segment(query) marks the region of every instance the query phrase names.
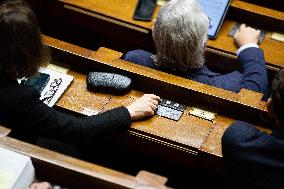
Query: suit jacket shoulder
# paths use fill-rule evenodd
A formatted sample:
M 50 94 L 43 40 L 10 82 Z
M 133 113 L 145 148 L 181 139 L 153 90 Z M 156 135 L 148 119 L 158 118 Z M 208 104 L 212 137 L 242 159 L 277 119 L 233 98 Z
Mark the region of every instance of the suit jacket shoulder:
M 253 126 L 245 122 L 237 121 L 226 130 L 222 138 L 222 151 L 224 160 L 226 167 L 226 172 L 229 184 L 231 188 L 284 188 L 284 183 L 283 179 L 284 173 L 284 151 L 283 153 L 284 145 L 284 140 L 260 131 Z

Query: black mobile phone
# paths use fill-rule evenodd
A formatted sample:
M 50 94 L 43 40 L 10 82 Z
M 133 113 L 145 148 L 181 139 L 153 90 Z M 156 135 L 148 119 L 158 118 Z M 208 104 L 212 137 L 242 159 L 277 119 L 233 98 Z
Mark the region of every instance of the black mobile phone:
M 34 76 L 27 79 L 24 83 L 24 84 L 32 86 L 34 88 L 41 93 L 49 81 L 50 77 L 50 75 L 48 74 L 39 72 L 39 73 Z
M 155 9 L 157 2 L 157 0 L 138 0 L 138 1 L 134 14 L 133 19 L 138 20 L 147 21 L 151 21 L 153 13 Z

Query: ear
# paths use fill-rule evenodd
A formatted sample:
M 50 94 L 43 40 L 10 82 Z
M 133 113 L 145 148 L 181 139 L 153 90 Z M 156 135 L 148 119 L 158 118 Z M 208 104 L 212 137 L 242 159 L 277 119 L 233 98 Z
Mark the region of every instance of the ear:
M 208 36 L 206 35 L 203 41 L 203 54 L 206 50 L 208 40 Z

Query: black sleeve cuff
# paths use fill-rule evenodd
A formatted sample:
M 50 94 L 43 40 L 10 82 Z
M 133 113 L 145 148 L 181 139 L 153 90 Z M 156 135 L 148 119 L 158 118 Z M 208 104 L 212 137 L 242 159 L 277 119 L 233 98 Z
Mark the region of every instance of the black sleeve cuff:
M 90 142 L 100 136 L 104 136 L 125 131 L 129 128 L 131 124 L 131 120 L 129 112 L 127 108 L 125 107 L 118 107 L 99 114 L 83 118 L 80 128 L 81 138 L 86 142 Z

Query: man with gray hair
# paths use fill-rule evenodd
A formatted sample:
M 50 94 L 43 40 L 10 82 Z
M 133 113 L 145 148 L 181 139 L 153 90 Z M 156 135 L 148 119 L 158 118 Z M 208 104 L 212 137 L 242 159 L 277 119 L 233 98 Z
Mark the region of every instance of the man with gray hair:
M 156 56 L 150 53 L 142 50 L 136 50 L 128 52 L 124 57 L 124 60 L 177 75 L 206 84 L 232 91 L 237 92 L 242 88 L 248 89 L 263 93 L 266 100 L 269 96 L 268 81 L 263 52 L 257 45 L 260 33 L 260 31 L 246 26 L 242 24 L 234 36 L 235 44 L 239 47 L 237 54 L 239 61 L 242 66 L 242 72 L 236 71 L 224 75 L 210 71 L 204 64 L 205 62 L 204 53 L 207 41 L 208 23 L 208 17 L 203 13 L 196 0 L 171 0 L 161 8 L 153 28 L 153 37 L 157 52 Z

